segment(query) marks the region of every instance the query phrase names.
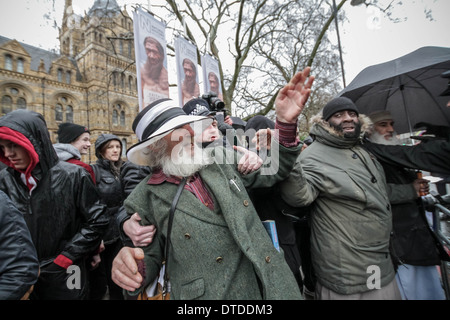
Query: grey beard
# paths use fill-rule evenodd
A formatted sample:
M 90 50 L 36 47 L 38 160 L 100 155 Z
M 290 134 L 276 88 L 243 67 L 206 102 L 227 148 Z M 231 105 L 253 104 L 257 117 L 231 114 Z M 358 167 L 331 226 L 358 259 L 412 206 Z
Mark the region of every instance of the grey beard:
M 396 137 L 396 133 L 394 133 L 393 137 L 388 140 L 385 139 L 384 136 L 375 131 L 371 134 L 370 139 L 371 142 L 384 145 L 399 145 L 401 144 L 399 139 Z
M 202 149 L 195 144 L 193 157 L 186 153 L 181 150 L 178 154 L 174 155 L 165 155 L 161 162 L 161 167 L 163 171 L 166 175 L 171 175 L 181 177 L 187 177 L 191 176 L 213 162 L 213 158 L 209 149 Z

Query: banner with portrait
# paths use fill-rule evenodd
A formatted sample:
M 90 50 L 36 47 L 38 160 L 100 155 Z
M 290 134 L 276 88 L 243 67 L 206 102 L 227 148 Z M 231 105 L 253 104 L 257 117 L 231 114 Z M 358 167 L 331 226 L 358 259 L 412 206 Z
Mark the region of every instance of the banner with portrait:
M 165 23 L 159 20 L 150 14 L 139 8 L 133 12 L 134 28 L 134 36 L 138 93 L 139 99 L 139 110 L 144 109 L 147 105 L 156 100 L 169 97 L 169 84 L 167 66 L 166 41 L 165 36 Z
M 195 45 L 183 37 L 178 37 L 175 41 L 175 47 L 176 63 L 178 86 L 179 103 L 181 107 L 187 102 L 192 99 L 200 96 L 199 79 L 197 69 L 197 49 Z
M 218 60 L 214 57 L 208 54 L 204 54 L 202 58 L 203 81 L 204 85 L 204 93 L 212 92 L 216 94 L 219 99 L 223 101 L 223 93 L 219 76 L 220 75 L 219 68 L 219 64 Z

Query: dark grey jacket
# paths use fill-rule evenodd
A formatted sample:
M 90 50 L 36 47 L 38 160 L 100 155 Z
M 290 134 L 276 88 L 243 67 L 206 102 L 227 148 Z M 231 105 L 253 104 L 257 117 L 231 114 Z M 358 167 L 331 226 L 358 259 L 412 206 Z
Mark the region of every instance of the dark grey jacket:
M 282 197 L 291 205 L 300 207 L 312 204 L 311 223 L 311 244 L 312 260 L 318 281 L 324 286 L 340 294 L 350 294 L 370 291 L 367 282 L 372 274 L 368 268 L 372 266 L 379 268 L 379 278 L 382 288 L 394 279 L 395 273 L 390 254 L 390 236 L 392 229 L 391 203 L 418 198 L 414 188 L 409 185 L 401 186 L 387 185 L 383 169 L 380 163 L 361 146 L 358 139 L 346 139 L 340 136 L 324 122 L 317 120 L 310 133 L 315 136 L 315 141 L 302 152 L 289 178 L 281 183 Z M 360 121 L 364 122 L 364 118 L 360 116 Z

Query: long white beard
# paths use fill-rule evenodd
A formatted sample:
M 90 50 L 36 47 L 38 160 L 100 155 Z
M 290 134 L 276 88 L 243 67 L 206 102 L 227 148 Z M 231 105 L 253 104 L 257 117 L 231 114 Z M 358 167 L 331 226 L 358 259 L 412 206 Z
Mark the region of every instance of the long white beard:
M 194 155 L 192 156 L 181 148 L 178 152 L 172 152 L 172 155 L 165 155 L 161 162 L 161 166 L 163 171 L 166 175 L 171 175 L 181 177 L 188 177 L 199 171 L 204 167 L 210 164 L 214 161 L 213 157 L 211 155 L 211 151 L 207 149 L 202 149 L 194 143 Z
M 393 137 L 390 137 L 387 141 L 384 136 L 375 131 L 375 132 L 372 133 L 370 137 L 370 141 L 374 143 L 386 145 L 399 145 L 401 144 L 399 139 L 396 137 L 396 133 L 394 131 Z

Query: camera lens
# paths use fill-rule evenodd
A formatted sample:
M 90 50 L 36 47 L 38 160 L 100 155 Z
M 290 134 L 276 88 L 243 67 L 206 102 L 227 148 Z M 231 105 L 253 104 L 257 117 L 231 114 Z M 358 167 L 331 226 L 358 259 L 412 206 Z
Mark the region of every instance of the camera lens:
M 219 111 L 223 110 L 225 106 L 224 102 L 218 98 L 211 98 L 211 106 L 212 106 L 214 110 Z

